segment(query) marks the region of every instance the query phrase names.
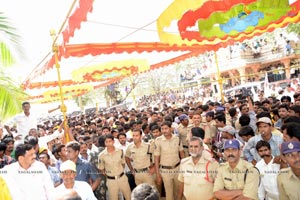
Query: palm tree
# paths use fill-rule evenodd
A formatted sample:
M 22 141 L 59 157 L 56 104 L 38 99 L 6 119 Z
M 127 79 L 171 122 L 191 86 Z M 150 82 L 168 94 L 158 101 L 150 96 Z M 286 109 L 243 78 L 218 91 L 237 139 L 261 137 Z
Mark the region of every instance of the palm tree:
M 3 12 L 0 12 L 0 119 L 1 121 L 10 117 L 21 111 L 21 102 L 25 95 L 20 86 L 18 86 L 16 82 L 11 79 L 5 72 L 6 68 L 15 64 L 17 56 L 23 57 L 23 49 L 20 43 L 20 36 L 16 34 L 16 29 L 12 26 L 10 24 L 9 20 L 5 16 Z

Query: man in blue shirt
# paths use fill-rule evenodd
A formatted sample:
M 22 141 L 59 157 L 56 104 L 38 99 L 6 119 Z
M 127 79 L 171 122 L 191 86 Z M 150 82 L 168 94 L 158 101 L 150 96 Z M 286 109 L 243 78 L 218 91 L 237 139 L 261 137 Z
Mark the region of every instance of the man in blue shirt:
M 258 141 L 262 140 L 266 141 L 270 144 L 272 151 L 272 156 L 274 156 L 274 161 L 275 163 L 279 163 L 280 159 L 280 146 L 283 142 L 283 141 L 282 137 L 275 135 L 272 134 L 272 123 L 270 118 L 266 117 L 263 117 L 258 120 L 256 124 L 258 128 L 259 134 L 249 139 L 248 143 L 244 146 L 244 156 L 247 161 L 250 162 L 255 165 L 261 158 L 258 154 L 256 150 L 256 145 Z
M 95 200 L 97 199 L 94 195 L 92 190 L 89 184 L 84 181 L 79 181 L 75 180 L 76 172 L 76 164 L 73 162 L 69 160 L 66 161 L 61 164 L 61 178 L 63 179 L 63 183 L 55 189 L 55 194 L 56 198 L 54 199 L 66 199 L 65 193 L 66 194 L 69 190 L 73 190 L 77 193 L 76 197 L 80 196 L 80 199 L 85 200 Z M 70 199 L 72 198 L 67 198 Z
M 80 181 L 84 181 L 90 184 L 90 180 L 91 181 L 91 185 L 93 192 L 97 188 L 100 183 L 100 179 L 99 175 L 94 167 L 88 162 L 79 158 L 80 146 L 79 142 L 73 141 L 71 142 L 70 142 L 66 145 L 67 149 L 67 158 L 72 161 L 76 164 L 76 170 L 77 174 L 75 180 Z
M 61 184 L 60 178 L 59 176 L 59 172 L 55 167 L 51 167 L 50 164 L 50 158 L 49 154 L 45 153 L 41 153 L 39 156 L 39 161 L 40 161 L 45 164 L 46 167 L 51 177 L 51 179 L 53 183 L 54 187 L 56 187 Z

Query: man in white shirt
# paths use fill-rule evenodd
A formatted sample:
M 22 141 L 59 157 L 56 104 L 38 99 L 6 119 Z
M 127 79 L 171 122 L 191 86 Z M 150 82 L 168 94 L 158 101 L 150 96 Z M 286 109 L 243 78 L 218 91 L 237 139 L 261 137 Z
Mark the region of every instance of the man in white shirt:
M 61 177 L 63 179 L 63 183 L 55 189 L 56 198 L 58 198 L 63 195 L 65 194 L 68 189 L 74 189 L 78 194 L 80 196 L 82 200 L 96 200 L 96 198 L 90 185 L 84 181 L 75 181 L 76 173 L 76 165 L 73 161 L 69 160 L 68 160 L 64 162 L 60 165 Z
M 13 134 L 12 133 L 10 130 L 11 126 L 15 124 L 17 125 L 17 133 L 22 135 L 22 141 L 24 140 L 25 136 L 29 134 L 29 130 L 32 128 L 37 128 L 37 119 L 34 115 L 30 113 L 30 103 L 28 102 L 23 102 L 22 104 L 22 108 L 24 112 L 19 114 L 12 118 L 12 120 L 5 124 L 5 128 L 9 134 Z
M 37 199 L 44 200 L 52 199 L 52 196 L 54 188 L 50 175 L 44 164 L 36 160 L 36 155 L 33 147 L 29 144 L 21 144 L 16 147 L 15 155 L 17 162 L 11 164 L 4 167 L 2 171 L 0 172 L 6 182 L 11 194 L 12 198 L 18 200 L 18 199 L 27 200 Z
M 64 130 L 62 129 L 63 123 L 62 123 L 58 129 L 53 132 L 53 133 L 49 135 L 45 135 L 41 136 L 39 135 L 36 128 L 31 128 L 28 135 L 31 136 L 38 137 L 38 141 L 40 149 L 41 148 L 48 148 L 48 143 L 56 139 L 64 136 Z
M 128 147 L 130 143 L 128 142 L 126 138 L 126 134 L 122 133 L 119 133 L 118 136 L 119 144 L 117 145 L 113 145 L 117 148 L 122 150 L 125 156 L 127 148 Z M 131 190 L 133 190 L 136 186 L 134 177 L 129 168 L 127 164 L 125 162 L 125 168 L 124 170 L 128 179 L 128 180 Z M 131 162 L 132 164 L 134 163 L 132 162 Z
M 256 165 L 260 173 L 261 179 L 261 183 L 259 187 L 258 192 L 259 200 L 279 200 L 279 193 L 277 185 L 277 177 L 280 170 L 280 165 L 275 163 L 273 163 L 273 157 L 271 151 L 271 147 L 269 143 L 265 141 L 261 140 L 262 141 L 258 141 L 256 145 L 256 149 L 261 158 L 262 158 Z

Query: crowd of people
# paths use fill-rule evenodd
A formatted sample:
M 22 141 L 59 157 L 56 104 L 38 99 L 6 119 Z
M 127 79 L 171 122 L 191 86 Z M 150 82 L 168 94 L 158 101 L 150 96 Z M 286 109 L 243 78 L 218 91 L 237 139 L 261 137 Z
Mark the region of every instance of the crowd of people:
M 262 91 L 260 98 L 254 101 L 250 93 L 245 93 L 239 98 L 232 97 L 225 102 L 210 101 L 203 103 L 192 97 L 179 103 L 170 95 L 155 106 L 138 109 L 124 110 L 105 113 L 95 112 L 71 117 L 65 120 L 50 120 L 40 124 L 30 111 L 30 102 L 22 103 L 23 112 L 4 124 L 0 132 L 0 199 L 103 199 L 117 200 L 122 199 L 159 199 L 174 200 L 223 199 L 296 200 L 300 198 L 300 91 L 297 87 L 288 94 L 279 96 L 265 96 Z

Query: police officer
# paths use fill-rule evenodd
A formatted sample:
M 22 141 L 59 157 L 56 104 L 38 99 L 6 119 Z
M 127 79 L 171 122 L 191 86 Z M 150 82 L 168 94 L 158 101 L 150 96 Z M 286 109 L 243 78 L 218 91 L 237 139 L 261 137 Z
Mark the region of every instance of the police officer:
M 250 163 L 241 159 L 240 160 L 241 153 L 240 144 L 238 140 L 234 139 L 232 140 L 227 140 L 224 145 L 224 155 L 227 162 L 220 164 L 218 171 L 217 178 L 216 178 L 213 190 L 214 194 L 217 199 L 253 199 L 255 200 L 259 198 L 257 193 L 259 184 L 259 171 Z
M 152 138 L 149 142 L 152 149 L 156 148 L 155 147 L 155 139 L 163 134 L 161 132 L 161 127 L 157 125 L 153 125 L 152 127 L 151 125 L 151 132 L 153 136 L 153 140 Z M 157 184 L 157 178 L 156 169 L 154 174 L 153 172 L 153 174 L 152 177 L 155 183 L 155 185 L 159 193 L 161 194 L 162 190 L 162 184 Z M 153 152 L 152 156 L 152 160 L 153 162 L 155 161 L 155 157 Z M 155 168 L 155 166 L 153 167 Z
M 282 153 L 284 156 L 284 158 L 289 165 L 290 167 L 282 169 L 281 170 L 277 178 L 277 182 L 279 191 L 280 199 L 283 200 L 289 200 L 300 199 L 300 189 L 299 191 L 300 185 L 300 142 L 298 141 L 288 141 L 290 142 L 286 142 L 282 143 L 281 149 Z
M 126 162 L 133 175 L 135 176 L 135 181 L 136 185 L 142 184 L 143 183 L 147 183 L 154 186 L 155 184 L 152 175 L 155 171 L 154 164 L 152 161 L 153 148 L 151 148 L 150 144 L 149 144 L 142 142 L 142 133 L 141 129 L 134 129 L 132 133 L 133 135 L 133 142 L 135 143 L 131 143 L 128 147 L 126 151 L 126 157 L 125 155 Z M 131 163 L 131 162 L 131 158 L 133 161 L 133 167 Z
M 198 137 L 192 137 L 189 142 L 189 154 L 192 156 L 185 158 L 181 161 L 178 179 L 180 183 L 179 184 L 179 193 L 178 195 L 180 200 L 181 200 L 183 195 L 186 199 L 191 200 L 198 200 L 201 196 L 201 199 L 209 199 L 213 198 L 213 184 L 217 173 L 217 169 L 219 164 L 211 158 L 209 160 L 203 156 L 204 149 L 202 140 Z
M 155 165 L 157 177 L 157 184 L 161 184 L 162 179 L 163 180 L 166 192 L 166 200 L 172 200 L 177 199 L 178 183 L 179 185 L 178 177 L 178 173 L 180 162 L 180 158 L 184 158 L 184 154 L 183 150 L 182 145 L 179 141 L 179 138 L 175 135 L 172 134 L 172 129 L 171 127 L 172 123 L 168 121 L 164 121 L 161 125 L 161 131 L 163 135 L 155 139 L 155 149 L 154 153 L 155 157 Z
M 109 134 L 105 136 L 105 144 L 106 148 L 99 155 L 99 165 L 98 167 L 102 173 L 106 175 L 107 179 L 107 184 L 109 196 L 109 199 L 114 200 L 118 200 L 118 194 L 119 190 L 121 191 L 124 196 L 126 200 L 130 200 L 131 196 L 131 192 L 127 177 L 124 174 L 125 160 L 125 156 L 123 155 L 123 151 L 120 149 L 116 149 L 114 146 L 114 137 L 110 134 Z
M 178 118 L 180 121 L 180 123 L 177 130 L 178 130 L 180 142 L 182 143 L 185 155 L 185 157 L 187 157 L 189 156 L 188 147 L 188 142 L 187 137 L 190 132 L 192 127 L 194 127 L 190 124 L 189 126 L 189 117 L 185 114 L 181 114 Z

